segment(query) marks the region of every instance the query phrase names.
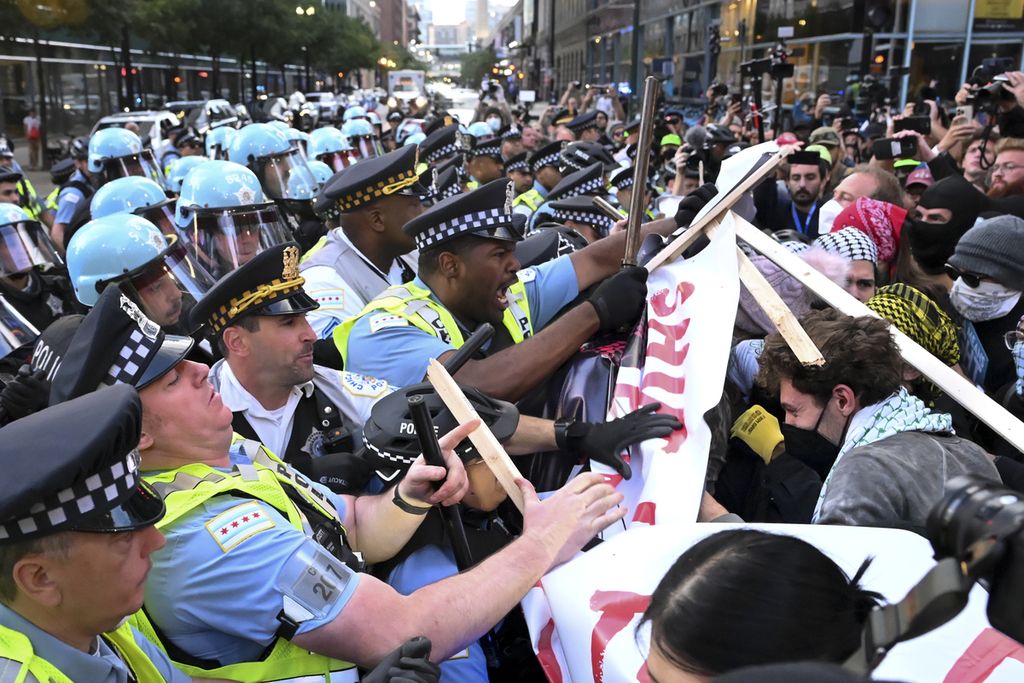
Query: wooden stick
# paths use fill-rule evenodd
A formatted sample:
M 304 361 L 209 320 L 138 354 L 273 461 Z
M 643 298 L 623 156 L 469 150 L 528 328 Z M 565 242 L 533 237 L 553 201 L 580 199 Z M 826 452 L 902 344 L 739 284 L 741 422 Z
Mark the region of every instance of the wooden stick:
M 509 497 L 521 513 L 525 513 L 525 503 L 522 493 L 514 481 L 522 476 L 500 443 L 481 419 L 480 425 L 469 434 L 469 438 Z M 436 359 L 431 359 L 427 372 L 427 377 L 445 404 L 461 425 L 473 420 L 480 418 L 453 378 Z
M 703 159 L 698 160 L 699 181 L 699 185 L 703 185 L 705 181 L 704 180 L 704 163 Z
M 755 300 L 778 330 L 798 359 L 804 366 L 822 366 L 826 362 L 820 351 L 804 330 L 790 309 L 771 285 L 741 249 L 737 248 L 737 255 L 739 263 L 739 278 Z
M 728 210 L 748 191 L 758 184 L 774 170 L 782 160 L 784 156 L 783 151 L 773 155 L 738 185 L 724 198 L 716 202 L 712 210 L 695 220 L 687 230 L 645 264 L 648 271 L 652 272 L 665 263 L 674 259 L 693 243 L 697 237 L 711 221 L 719 217 Z
M 891 325 L 890 329 L 904 359 L 960 404 L 1018 449 L 1024 449 L 1024 423 L 1018 419 L 950 367 Z M 874 312 L 789 250 L 739 216 L 734 214 L 737 237 L 745 241 L 835 308 L 851 316 L 878 316 Z

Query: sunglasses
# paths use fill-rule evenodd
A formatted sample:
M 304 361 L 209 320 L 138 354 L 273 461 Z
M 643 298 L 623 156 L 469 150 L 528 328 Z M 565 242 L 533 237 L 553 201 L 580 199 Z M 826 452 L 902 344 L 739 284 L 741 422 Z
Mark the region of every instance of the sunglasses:
M 678 117 L 666 117 L 665 122 L 672 125 L 679 124 L 682 120 Z
M 944 267 L 946 273 L 951 279 L 955 280 L 959 278 L 962 279 L 965 284 L 973 289 L 978 287 L 983 278 L 987 277 L 987 276 L 964 272 L 947 263 Z
M 1015 330 L 1004 333 L 1004 342 L 1007 348 L 1012 351 L 1018 342 L 1024 341 L 1024 333 L 1018 330 Z

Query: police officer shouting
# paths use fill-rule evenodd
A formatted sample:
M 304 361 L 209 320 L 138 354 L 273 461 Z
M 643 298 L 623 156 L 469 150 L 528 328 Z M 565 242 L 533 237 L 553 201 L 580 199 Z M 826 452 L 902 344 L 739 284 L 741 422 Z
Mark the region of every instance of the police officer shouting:
M 522 239 L 524 217 L 512 213 L 509 179 L 497 180 L 476 191 L 442 201 L 404 227 L 407 233 L 415 235 L 420 253 L 420 276 L 411 283 L 390 288 L 369 304 L 359 318 L 346 321 L 333 334 L 347 369 L 381 378 L 398 387 L 422 382 L 430 358 L 446 359 L 481 322 L 491 322 L 498 332 L 484 359 L 468 361 L 455 377 L 498 399 L 517 401 L 547 378 L 595 333 L 612 331 L 635 321 L 646 303 L 646 270 L 638 267 L 618 271 L 625 247 L 625 232 L 612 235 L 567 256 L 521 271 L 513 246 Z M 644 233 L 670 234 L 681 222 L 687 224 L 695 213 L 685 213 L 673 219 L 645 224 Z M 584 302 L 570 309 L 552 323 L 554 316 L 584 289 L 607 278 Z M 687 210 L 701 206 L 713 192 L 705 189 L 705 196 L 688 198 Z
M 171 550 L 157 551 L 146 595 L 146 613 L 136 616 L 143 625 L 150 617 L 164 638 L 191 656 L 187 671 L 254 681 L 304 677 L 347 681 L 355 663 L 373 665 L 408 637 L 425 634 L 434 642 L 433 660 L 442 660 L 464 648 L 505 615 L 551 566 L 569 558 L 590 538 L 626 513 L 616 506 L 623 498 L 595 474 L 581 475 L 541 503 L 527 482 L 519 483 L 527 500 L 524 536 L 472 570 L 403 596 L 370 576 L 358 573 L 357 549 L 368 563 L 387 559 L 404 546 L 431 505 L 456 503 L 466 492 L 465 470 L 451 449 L 477 424 L 464 424 L 442 439 L 449 479 L 435 492 L 431 484 L 444 476 L 443 470 L 416 462 L 399 484 L 381 496 L 341 497 L 301 476 L 258 444 L 232 438 L 231 413 L 206 380 L 207 367 L 183 359 L 191 341 L 166 336 L 112 285 L 81 326 L 53 382 L 52 400 L 90 392 L 100 383 L 122 381 L 139 387 L 144 417 L 140 448 L 148 479 L 165 500 L 169 513 L 161 525 Z M 447 611 L 459 618 L 439 619 Z

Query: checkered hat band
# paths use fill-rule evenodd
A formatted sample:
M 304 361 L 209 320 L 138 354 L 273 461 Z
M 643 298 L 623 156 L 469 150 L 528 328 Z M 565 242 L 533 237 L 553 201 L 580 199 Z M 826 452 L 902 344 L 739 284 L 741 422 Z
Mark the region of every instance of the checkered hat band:
M 529 164 L 524 160 L 514 162 L 506 165 L 506 172 L 518 171 L 527 172 L 529 171 Z
M 277 278 L 255 290 L 246 291 L 222 305 L 212 314 L 208 321 L 211 334 L 216 335 L 247 310 L 283 299 L 301 290 L 305 282 L 303 276 L 287 281 Z
M 47 532 L 55 528 L 72 527 L 67 521 L 77 519 L 98 508 L 109 509 L 111 502 L 122 497 L 136 486 L 140 459 L 138 450 L 132 450 L 124 459 L 103 470 L 52 495 L 46 496 L 34 503 L 25 516 L 0 524 L 0 540 L 18 538 Z
M 499 139 L 493 142 L 489 142 L 474 148 L 470 151 L 470 155 L 474 157 L 486 156 L 501 157 L 501 140 Z
M 604 188 L 602 178 L 594 178 L 578 185 L 574 187 L 570 187 L 556 198 L 548 197 L 549 201 L 556 201 L 562 199 L 567 199 L 595 192 L 601 192 Z
M 357 189 L 351 194 L 341 197 L 337 201 L 343 211 L 350 211 L 364 204 L 369 203 L 413 184 L 417 181 L 418 177 L 414 170 L 407 170 L 396 175 L 378 181 L 371 187 Z
M 376 456 L 387 463 L 394 465 L 398 468 L 408 468 L 413 463 L 414 459 L 400 454 L 393 454 L 387 451 L 383 451 L 367 440 L 364 435 L 363 440 L 364 445 Z
M 620 190 L 627 189 L 634 186 L 634 177 L 630 174 L 615 183 L 615 187 Z
M 460 185 L 458 183 L 454 183 L 440 190 L 439 199 L 442 200 L 456 195 L 460 193 L 461 189 Z
M 535 172 L 539 169 L 545 166 L 557 166 L 560 159 L 560 155 L 557 151 L 552 154 L 542 157 L 531 163 L 531 169 Z
M 475 232 L 481 229 L 511 226 L 513 222 L 512 215 L 504 213 L 504 208 L 495 208 L 458 217 L 450 221 L 440 223 L 419 234 L 416 238 L 417 248 L 421 250 L 428 248 L 440 242 L 456 236 L 462 233 Z
M 445 156 L 457 153 L 459 150 L 459 146 L 454 141 L 426 154 L 426 162 L 431 163 Z
M 561 221 L 570 220 L 593 226 L 607 232 L 611 230 L 615 222 L 609 217 L 599 213 L 584 212 L 576 211 L 554 209 L 553 212 L 554 219 Z
M 147 336 L 139 329 L 134 329 L 118 353 L 106 376 L 102 379 L 102 385 L 133 384 L 147 366 L 147 362 L 158 346 L 158 338 L 151 338 Z

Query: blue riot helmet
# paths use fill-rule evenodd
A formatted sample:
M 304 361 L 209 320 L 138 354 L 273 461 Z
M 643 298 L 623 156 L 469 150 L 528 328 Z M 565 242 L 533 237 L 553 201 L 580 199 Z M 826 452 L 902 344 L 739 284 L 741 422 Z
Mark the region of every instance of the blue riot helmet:
M 0 276 L 5 277 L 18 275 L 36 268 L 44 271 L 63 266 L 63 262 L 43 227 L 16 204 L 0 203 Z
M 322 188 L 335 172 L 333 169 L 324 162 L 316 160 L 310 160 L 308 164 L 317 182 L 318 186 Z
M 102 173 L 105 183 L 120 177 L 139 176 L 148 178 L 164 186 L 164 177 L 151 149 L 144 149 L 139 137 L 134 133 L 122 128 L 113 127 L 100 130 L 90 136 L 88 150 L 88 171 L 93 174 Z
M 265 198 L 258 178 L 249 168 L 230 161 L 210 161 L 193 169 L 185 178 L 176 206 L 176 226 L 198 258 L 210 272 L 218 278 L 247 262 L 258 253 L 270 246 L 290 241 L 292 237 L 277 206 Z
M 90 210 L 91 218 L 96 219 L 118 213 L 129 213 L 142 216 L 155 225 L 165 234 L 175 234 L 173 200 L 169 199 L 162 188 L 150 179 L 133 176 L 113 180 L 102 186 L 93 196 L 90 202 Z
M 295 128 L 290 128 L 286 133 L 287 139 L 298 148 L 302 155 L 307 161 L 310 159 L 309 154 L 309 146 L 310 134 Z
M 228 149 L 228 157 L 231 162 L 244 165 L 255 173 L 268 197 L 274 200 L 311 200 L 315 197 L 316 184 L 303 156 L 296 146 L 280 131 L 270 124 L 251 124 L 239 130 L 232 139 Z
M 332 127 L 324 127 L 314 130 L 310 135 L 310 141 L 309 158 L 320 161 L 326 164 L 335 172 L 339 171 L 355 163 L 358 159 L 347 137 L 339 129 Z
M 189 252 L 187 245 L 176 233 L 165 234 L 157 226 L 140 216 L 129 213 L 113 213 L 88 222 L 72 236 L 67 248 L 68 271 L 76 297 L 85 306 L 94 306 L 103 290 L 111 283 L 118 283 L 123 293 L 139 305 L 147 316 L 166 330 L 178 333 L 190 333 L 194 331 L 185 327 L 189 311 L 214 284 L 214 279 Z
M 167 187 L 168 191 L 176 195 L 180 193 L 184 179 L 193 168 L 211 160 L 204 156 L 189 156 L 175 159 L 169 166 L 166 178 Z M 171 219 L 173 224 L 173 210 L 172 212 Z M 229 128 L 226 130 L 234 130 Z
M 376 111 L 370 110 L 367 113 L 367 118 L 371 124 L 375 127 L 375 131 L 378 136 L 379 137 L 382 132 L 382 122 L 380 117 Z
M 288 131 L 292 128 L 287 122 L 280 120 L 275 119 L 270 121 L 265 125 L 269 125 L 283 133 L 287 135 Z
M 227 149 L 231 140 L 237 132 L 237 129 L 229 126 L 219 126 L 208 131 L 205 137 L 205 151 L 208 158 L 216 160 L 227 160 Z
M 418 145 L 423 142 L 426 138 L 425 134 L 421 132 L 416 132 L 406 137 L 402 144 L 402 146 Z
M 384 154 L 383 149 L 371 123 L 367 120 L 362 118 L 347 120 L 342 126 L 341 131 L 348 139 L 350 144 L 357 154 L 359 159 L 375 158 Z
M 367 119 L 367 112 L 364 106 L 358 105 L 354 105 L 345 109 L 343 116 L 343 122 L 347 122 L 356 119 Z
M 494 132 L 486 122 L 479 122 L 471 123 L 466 132 L 475 138 L 479 139 L 492 138 L 495 134 Z

